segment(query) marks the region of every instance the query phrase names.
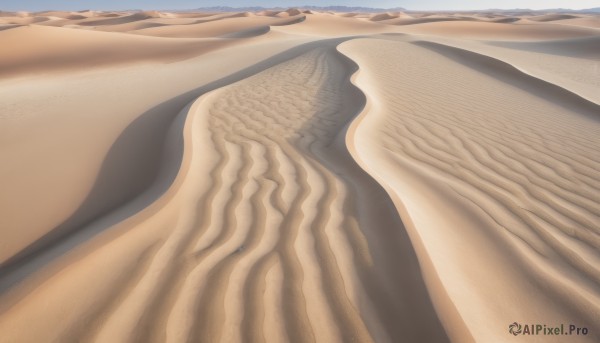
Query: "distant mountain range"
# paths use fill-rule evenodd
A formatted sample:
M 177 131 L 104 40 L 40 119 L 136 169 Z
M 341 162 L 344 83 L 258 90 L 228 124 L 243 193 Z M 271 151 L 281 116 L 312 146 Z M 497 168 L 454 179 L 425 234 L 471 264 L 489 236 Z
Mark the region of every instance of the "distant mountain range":
M 411 12 L 437 12 L 435 11 L 413 11 L 400 7 L 383 9 L 383 8 L 360 7 L 338 6 L 298 6 L 297 8 L 308 10 L 342 12 L 361 12 L 365 13 L 388 12 L 404 11 Z M 546 13 L 550 12 L 565 13 L 600 13 L 600 7 L 578 10 L 557 8 L 559 9 L 545 9 L 541 10 L 521 9 L 499 9 L 477 10 L 455 11 L 458 12 L 491 12 L 512 14 L 527 13 Z M 265 10 L 274 10 L 283 11 L 289 9 L 289 7 L 285 7 L 267 8 L 258 6 L 246 7 L 211 6 L 194 9 L 194 11 L 198 10 L 210 12 L 257 12 Z M 453 11 L 442 11 L 445 12 L 455 12 Z
M 490 9 L 486 10 L 468 11 L 466 12 L 489 12 L 512 13 L 522 13 L 526 12 L 537 13 L 600 13 L 600 7 L 594 8 L 577 10 L 560 8 L 550 9 L 535 10 L 529 9 Z
M 368 13 L 396 11 L 405 11 L 405 9 L 400 7 L 385 9 L 380 8 L 360 7 L 336 6 L 300 6 L 296 7 L 306 10 L 325 11 L 342 12 L 363 12 Z M 197 10 L 215 12 L 256 12 L 266 10 L 277 10 L 281 11 L 289 9 L 289 7 L 266 8 L 258 6 L 250 7 L 239 7 L 217 6 L 205 7 L 194 9 Z

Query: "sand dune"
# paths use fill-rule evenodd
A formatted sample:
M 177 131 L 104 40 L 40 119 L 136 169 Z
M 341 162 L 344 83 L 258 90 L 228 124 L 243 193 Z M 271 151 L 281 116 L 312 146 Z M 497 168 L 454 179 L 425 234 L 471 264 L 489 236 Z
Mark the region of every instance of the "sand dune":
M 293 18 L 276 19 L 268 17 L 254 17 L 250 18 L 242 17 L 226 18 L 217 20 L 213 20 L 203 23 L 184 25 L 172 25 L 141 29 L 129 32 L 136 34 L 163 37 L 176 37 L 187 38 L 202 37 L 235 36 L 248 36 L 243 32 L 262 31 L 270 25 L 278 26 L 292 24 L 303 20 L 304 16 Z
M 555 24 L 570 25 L 595 28 L 597 29 L 600 28 L 600 18 L 597 16 L 581 16 L 583 17 L 579 17 L 570 19 L 562 19 L 559 21 Z
M 423 33 L 427 34 L 458 37 L 468 39 L 522 40 L 539 40 L 568 38 L 587 37 L 593 37 L 598 35 L 598 30 L 590 28 L 560 25 L 550 25 L 546 23 L 538 24 L 521 24 L 517 23 L 510 25 L 503 23 L 479 22 L 468 22 L 466 23 L 462 20 L 449 20 L 438 21 L 436 17 L 432 22 L 422 23 L 416 26 L 410 25 L 402 29 L 403 32 L 412 33 Z
M 577 319 L 591 326 L 597 325 L 590 319 L 598 316 L 598 272 L 594 266 L 597 260 L 597 197 L 587 187 L 597 187 L 597 179 L 589 173 L 597 161 L 591 156 L 598 119 L 598 105 L 585 105 L 570 97 L 543 97 L 547 92 L 518 71 L 507 73 L 506 66 L 480 56 L 428 44 L 385 44 L 375 41 L 355 41 L 343 44 L 343 49 L 360 64 L 361 70 L 357 83 L 375 103 L 356 126 L 354 153 L 380 182 L 385 184 L 412 223 L 411 239 L 418 242 L 432 259 L 430 267 L 439 279 L 437 287 L 456 290 L 456 295 L 448 294 L 457 308 L 439 306 L 438 311 L 448 311 L 448 318 L 456 318 L 456 310 L 469 328 L 489 314 L 492 322 L 508 322 L 517 317 L 535 319 L 540 306 L 545 307 L 557 322 Z M 506 335 L 504 327 L 488 328 L 470 331 L 476 341 L 501 340 Z M 401 56 L 416 67 L 392 72 L 386 55 Z M 504 299 L 509 293 L 537 304 L 527 308 L 507 306 Z M 586 290 L 568 306 L 553 299 L 564 299 L 565 289 L 582 287 Z M 425 61 L 444 68 L 430 68 L 425 76 L 417 61 Z M 444 243 L 460 238 L 461 251 Z M 565 145 L 550 143 L 559 135 L 570 141 Z M 450 337 L 457 341 L 465 340 L 461 333 L 449 331 Z M 436 219 L 422 215 L 426 213 L 448 213 Z M 481 304 L 471 295 L 484 290 Z M 451 270 L 468 262 L 469 270 Z M 470 85 L 487 85 L 482 89 L 464 89 Z M 379 51 L 377 55 L 368 56 L 360 51 Z M 527 279 L 535 283 L 526 285 L 516 281 Z M 453 222 L 451 213 L 463 213 Z M 453 86 L 451 80 L 461 81 L 461 87 Z M 468 289 L 487 284 L 479 291 Z M 417 82 L 417 78 L 427 78 L 430 82 Z M 539 292 L 542 283 L 548 291 Z M 495 268 L 482 267 L 494 262 Z M 517 265 L 524 270 L 506 268 Z M 480 254 L 482 245 L 487 254 Z
M 523 19 L 522 18 L 514 17 L 508 17 L 504 18 L 494 18 L 491 20 L 492 22 L 501 23 L 514 23 L 519 21 Z
M 520 50 L 530 51 L 553 55 L 559 55 L 570 56 L 580 58 L 596 59 L 600 54 L 600 36 L 595 36 L 591 37 L 572 39 L 554 40 L 539 42 L 494 42 L 490 44 Z
M 494 40 L 478 41 L 459 39 L 451 37 L 437 37 L 429 36 L 430 41 L 465 49 L 498 59 L 506 62 L 525 72 L 538 78 L 560 86 L 584 98 L 596 103 L 600 103 L 600 95 L 597 90 L 600 85 L 597 75 L 597 60 L 594 54 L 594 44 L 587 44 L 595 41 L 596 37 L 591 37 L 564 39 L 553 39 L 549 36 L 544 40 L 510 41 L 504 40 Z M 386 35 L 386 39 L 409 40 L 406 36 L 394 36 Z
M 377 14 L 372 16 L 370 19 L 372 21 L 379 21 L 392 19 L 397 18 L 400 16 L 389 13 L 380 13 L 382 14 Z
M 478 13 L 322 13 L 293 9 L 253 13 L 81 12 L 0 13 L 0 39 L 9 49 L 0 50 L 0 305 L 0 342 L 505 342 L 515 339 L 526 342 L 564 342 L 565 336 L 513 336 L 507 329 L 512 322 L 585 327 L 588 334 L 568 336 L 572 342 L 597 342 L 600 338 L 600 173 L 600 91 L 597 16 Z
M 181 40 L 175 41 L 158 38 L 102 32 L 89 32 L 81 30 L 58 27 L 35 26 L 31 27 L 23 26 L 12 29 L 0 31 L 0 38 L 5 44 L 9 44 L 15 48 L 3 51 L 0 61 L 0 75 L 12 75 L 25 72 L 43 72 L 53 70 L 84 68 L 101 65 L 111 65 L 143 60 L 155 60 L 170 61 L 186 58 L 224 46 L 228 42 L 213 38 L 206 40 Z M 25 40 L 31 43 L 26 45 L 18 43 Z M 119 49 L 119 54 L 111 54 L 115 49 Z
M 277 31 L 297 35 L 299 34 L 313 36 L 322 36 L 334 37 L 365 34 L 382 33 L 390 30 L 378 22 L 363 21 L 345 17 L 338 15 L 324 14 L 322 15 L 314 15 L 306 16 L 306 19 L 291 26 L 277 27 Z
M 92 26 L 115 25 L 119 24 L 123 24 L 146 19 L 153 18 L 160 18 L 159 14 L 155 12 L 141 12 L 125 16 L 106 19 L 95 20 L 85 21 L 79 22 L 79 25 Z
M 533 17 L 529 17 L 528 20 L 530 20 L 542 22 L 546 22 L 559 20 L 572 19 L 579 18 L 578 16 L 565 14 L 547 14 L 545 15 L 537 16 Z
M 392 18 L 385 20 L 380 21 L 385 24 L 398 25 L 410 25 L 428 23 L 438 22 L 459 21 L 476 21 L 476 18 L 468 18 L 446 17 L 427 17 L 423 18 Z
M 37 16 L 33 17 L 0 17 L 0 22 L 7 24 L 27 25 L 32 24 L 42 23 L 43 22 L 50 21 L 53 19 L 50 17 L 40 16 Z M 60 18 L 55 18 L 58 19 L 62 19 Z

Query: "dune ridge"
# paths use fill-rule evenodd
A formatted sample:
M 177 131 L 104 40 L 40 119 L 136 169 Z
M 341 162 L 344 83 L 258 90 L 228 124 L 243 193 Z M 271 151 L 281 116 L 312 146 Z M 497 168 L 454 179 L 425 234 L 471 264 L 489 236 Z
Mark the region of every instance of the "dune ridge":
M 594 192 L 583 190 L 588 187 L 597 187 L 597 181 L 589 173 L 597 161 L 589 159 L 589 139 L 592 139 L 594 130 L 588 131 L 586 140 L 571 136 L 582 155 L 576 157 L 570 147 L 547 146 L 534 142 L 550 135 L 549 131 L 542 134 L 534 129 L 521 137 L 517 129 L 513 134 L 505 128 L 495 132 L 489 118 L 481 129 L 475 117 L 470 118 L 473 122 L 469 124 L 458 122 L 460 112 L 451 109 L 448 102 L 444 109 L 432 107 L 427 94 L 418 90 L 395 89 L 390 85 L 397 84 L 398 79 L 411 80 L 407 75 L 387 75 L 378 71 L 378 81 L 387 80 L 387 88 L 380 86 L 377 95 L 370 94 L 379 104 L 379 110 L 403 115 L 403 120 L 393 119 L 393 115 L 365 114 L 363 121 L 371 120 L 372 124 L 362 124 L 365 130 L 377 130 L 355 144 L 355 152 L 372 175 L 391 192 L 406 206 L 427 193 L 427 187 L 417 182 L 409 170 L 427 175 L 421 177 L 443 189 L 448 189 L 449 196 L 459 197 L 452 201 L 460 204 L 466 198 L 472 206 L 508 233 L 522 258 L 536 262 L 518 263 L 528 267 L 526 273 L 533 273 L 548 290 L 547 299 L 565 298 L 564 289 L 580 289 L 580 297 L 573 296 L 570 307 L 574 312 L 573 316 L 583 321 L 598 314 L 598 295 L 597 291 L 598 271 L 594 266 L 597 261 L 597 223 L 598 209 Z M 381 46 L 374 48 L 374 41 L 353 50 L 349 48 L 341 50 L 352 56 L 361 56 L 361 71 L 373 69 L 372 65 L 383 65 L 384 57 L 379 55 L 378 64 L 364 58 L 358 51 L 383 51 L 388 48 L 397 57 L 402 47 L 407 60 L 411 49 L 416 57 L 418 50 L 405 43 L 398 43 L 396 50 Z M 418 224 L 408 205 L 409 222 L 416 222 L 410 237 L 431 244 L 430 249 L 442 249 L 430 235 L 426 219 L 416 217 L 425 224 Z M 455 301 L 468 327 L 473 327 L 469 321 L 481 316 L 482 309 L 472 310 L 478 305 L 474 301 L 465 299 L 464 309 L 459 308 L 462 301 Z M 513 289 L 514 285 L 503 285 L 495 276 L 487 275 L 495 279 L 489 286 L 495 293 L 506 294 L 523 292 L 526 287 Z M 585 101 L 575 116 L 590 124 L 597 122 L 597 107 L 585 108 Z M 560 172 L 560 165 L 576 163 L 576 182 L 571 172 L 568 176 Z M 377 89 L 373 79 L 365 77 L 358 84 L 363 91 Z M 564 277 L 557 269 L 566 268 L 577 273 L 577 283 Z M 481 242 L 476 237 L 482 233 L 465 229 L 460 238 Z M 455 155 L 449 144 L 459 144 L 466 149 L 463 156 Z M 472 185 L 470 190 L 462 189 L 448 180 L 450 174 L 453 181 Z M 548 130 L 548 121 L 538 120 L 537 130 Z M 454 253 L 444 258 L 468 258 L 466 252 Z M 399 94 L 415 97 L 409 101 L 392 100 Z M 543 261 L 535 256 L 547 256 L 551 250 L 554 262 Z M 436 274 L 448 268 L 447 262 L 441 259 Z M 511 144 L 510 139 L 529 139 L 528 144 Z M 455 275 L 449 274 L 446 283 L 460 282 Z M 566 121 L 555 120 L 561 132 L 565 129 Z M 462 116 L 477 112 L 461 106 Z M 449 333 L 452 340 L 461 341 L 465 337 L 453 336 L 451 329 Z M 466 66 L 477 67 L 476 60 L 470 59 Z M 397 177 L 384 171 L 391 169 L 394 164 Z M 437 224 L 455 228 L 459 228 L 458 219 L 456 224 Z M 500 313 L 509 309 L 499 310 L 503 306 L 500 299 L 496 306 Z M 490 202 L 478 191 L 486 193 L 494 199 Z M 419 107 L 418 113 L 411 109 L 411 103 Z M 343 44 L 358 46 L 359 40 Z M 381 137 L 378 144 L 373 143 L 372 137 Z M 474 215 L 471 220 L 476 224 L 481 219 Z M 360 137 L 360 126 L 355 129 L 355 136 Z M 508 280 L 514 280 L 520 277 L 500 276 Z M 471 331 L 476 340 L 481 339 L 476 331 Z M 454 114 L 454 118 L 442 116 L 446 112 Z M 400 179 L 412 180 L 416 185 L 408 184 Z M 551 97 L 552 101 L 561 102 L 561 97 Z M 521 127 L 529 125 L 521 120 L 517 120 Z M 489 243 L 494 250 L 499 242 Z M 470 311 L 478 314 L 469 320 Z M 423 117 L 429 110 L 433 117 Z M 554 110 L 555 115 L 562 116 L 561 111 Z M 422 55 L 421 60 L 434 61 Z M 433 212 L 444 212 L 443 206 Z M 515 78 L 523 80 L 523 76 L 516 74 Z M 445 58 L 453 55 L 446 50 Z M 490 332 L 480 333 L 489 338 Z M 428 255 L 439 255 L 429 250 Z M 391 69 L 388 65 L 385 69 L 388 74 Z M 550 172 L 551 168 L 562 177 Z M 513 252 L 499 256 L 512 256 Z M 483 135 L 470 138 L 479 132 Z M 446 289 L 456 288 L 447 284 Z M 481 306 L 489 307 L 489 301 Z M 498 331 L 499 338 L 505 332 Z M 435 179 L 441 178 L 446 185 Z M 419 45 L 429 47 L 431 43 Z M 436 229 L 437 234 L 444 232 Z M 578 107 L 563 106 L 572 109 Z M 570 272 L 570 278 L 576 277 Z
M 350 190 L 346 180 L 338 179 L 328 168 L 344 172 L 350 180 L 368 178 L 357 169 L 353 172 L 346 168 L 353 163 L 349 157 L 339 158 L 340 151 L 326 149 L 351 117 L 357 102 L 340 100 L 346 73 L 342 66 L 347 65 L 331 48 L 323 47 L 247 79 L 248 90 L 242 86 L 229 90 L 231 95 L 222 94 L 227 88 L 207 94 L 182 111 L 180 117 L 189 112 L 184 131 L 185 142 L 198 140 L 189 136 L 192 127 L 206 125 L 209 133 L 196 133 L 205 140 L 200 145 L 205 153 L 208 137 L 216 152 L 212 158 L 214 167 L 210 172 L 210 153 L 198 162 L 194 162 L 194 145 L 184 147 L 184 160 L 168 196 L 164 196 L 142 213 L 121 224 L 139 223 L 127 231 L 151 231 L 158 217 L 168 217 L 168 208 L 176 205 L 179 197 L 197 197 L 194 203 L 179 210 L 175 233 L 162 245 L 136 244 L 138 251 L 145 251 L 144 268 L 126 287 L 121 280 L 114 286 L 123 302 L 100 306 L 90 305 L 85 319 L 101 327 L 85 330 L 75 321 L 79 316 L 75 310 L 70 321 L 61 321 L 70 328 L 49 336 L 60 340 L 69 337 L 96 340 L 151 340 L 163 337 L 169 341 L 204 339 L 215 340 L 239 340 L 241 336 L 224 336 L 223 325 L 242 326 L 241 337 L 272 337 L 271 329 L 286 337 L 298 337 L 302 340 L 341 341 L 356 339 L 394 341 L 400 336 L 444 338 L 443 329 L 422 331 L 409 322 L 417 320 L 416 313 L 423 313 L 425 318 L 436 315 L 422 307 L 427 302 L 418 273 L 407 281 L 401 281 L 405 275 L 370 267 L 374 258 L 384 265 L 394 260 L 405 260 L 409 251 L 394 252 L 398 243 L 410 247 L 405 237 L 372 257 L 363 235 L 356 225 L 372 222 L 373 230 L 387 220 L 397 227 L 399 219 L 394 214 L 361 204 L 361 212 L 373 213 L 370 220 L 351 216 Z M 256 116 L 246 118 L 221 110 L 241 101 L 253 102 L 265 95 L 256 87 L 262 83 L 265 91 L 283 99 L 295 99 L 296 87 L 307 84 L 313 87 L 303 91 L 305 96 L 282 108 L 293 113 L 286 119 L 272 115 L 283 112 L 271 110 L 272 116 L 259 115 L 267 108 L 259 107 Z M 254 300 L 263 287 L 264 277 L 275 266 L 281 270 L 284 282 L 282 290 L 273 290 L 284 306 L 276 317 L 283 318 L 280 327 L 266 329 L 254 311 L 267 316 L 275 316 Z M 193 168 L 199 168 L 213 180 L 209 190 L 203 191 L 209 185 L 207 177 L 195 178 L 201 192 L 197 195 L 178 195 L 194 188 L 185 183 L 190 174 L 203 174 Z M 262 119 L 281 128 L 271 137 L 264 137 L 251 131 Z M 421 299 L 398 298 L 391 289 L 400 283 L 421 293 Z M 190 250 L 191 265 L 186 268 L 166 268 L 182 250 Z M 198 310 L 198 317 L 216 314 L 213 320 L 191 327 L 190 319 L 181 315 Z M 224 291 L 247 293 L 246 297 L 234 296 L 230 299 L 247 299 L 253 306 L 227 303 Z M 231 277 L 247 277 L 247 286 L 238 290 L 223 288 Z M 271 79 L 281 79 L 285 93 L 279 95 L 271 90 Z M 213 113 L 208 123 L 194 125 L 195 117 Z M 385 201 L 386 195 L 372 182 L 367 188 Z M 324 157 L 340 159 L 343 165 L 322 165 Z M 144 317 L 148 307 L 161 309 L 159 317 Z M 299 79 L 291 82 L 282 76 L 288 74 L 287 69 L 295 70 Z M 341 222 L 354 228 L 347 233 L 334 230 Z M 198 284 L 206 283 L 206 275 L 212 275 L 204 293 L 198 293 Z M 399 316 L 406 319 L 402 327 L 388 320 Z M 288 228 L 289 235 L 278 237 L 277 227 Z M 319 100 L 315 94 L 331 94 L 335 98 Z M 226 101 L 223 105 L 205 103 L 214 98 Z M 322 111 L 321 117 L 311 118 L 311 109 Z M 194 219 L 197 207 L 204 208 L 205 214 Z M 170 303 L 152 302 L 147 299 L 171 299 Z M 225 181 L 220 178 L 230 173 L 238 176 Z M 356 262 L 364 269 L 356 276 Z M 243 256 L 243 267 L 233 268 Z M 368 284 L 361 287 L 356 282 L 357 278 Z M 212 218 L 225 218 L 219 225 Z M 253 267 L 244 266 L 253 260 L 257 264 Z M 288 139 L 297 141 L 297 146 L 287 143 Z M 35 299 L 27 298 L 24 303 L 35 303 Z M 313 249 L 310 242 L 322 242 Z M 180 287 L 180 291 L 166 291 L 173 287 Z M 371 315 L 365 318 L 361 317 L 363 310 Z M 248 277 L 253 269 L 258 276 Z M 247 222 L 240 223 L 238 218 L 246 218 Z M 355 257 L 350 251 L 362 252 Z M 101 250 L 112 250 L 109 244 Z M 322 101 L 333 108 L 323 107 Z M 324 131 L 321 126 L 333 128 Z M 215 163 L 216 156 L 223 156 Z
M 579 94 L 575 91 L 535 76 L 519 68 L 514 65 L 490 56 L 455 47 L 434 42 L 422 41 L 417 41 L 413 43 L 441 53 L 449 57 L 453 57 L 458 62 L 476 68 L 485 68 L 498 79 L 508 82 L 515 79 L 519 80 L 523 84 L 532 92 L 537 92 L 553 99 L 560 99 L 566 108 L 573 109 L 592 117 L 596 117 L 600 110 L 600 105 L 596 103 L 591 99 L 587 99 L 585 95 Z
M 0 208 L 12 208 L 14 213 L 0 213 L 0 222 L 23 231 L 0 227 L 0 342 L 353 342 L 480 342 L 510 340 L 509 323 L 577 324 L 590 330 L 588 335 L 570 336 L 576 343 L 600 340 L 600 235 L 599 114 L 595 17 L 591 15 L 517 15 L 442 13 L 323 13 L 293 9 L 253 13 L 80 12 L 0 13 L 0 38 L 16 49 L 0 52 L 0 159 L 11 162 L 0 166 L 0 182 L 9 192 L 0 195 Z M 13 202 L 24 204 L 28 196 L 43 220 L 30 219 Z M 51 167 L 45 176 L 30 167 L 45 164 Z M 535 342 L 539 337 L 520 336 L 519 340 Z M 82 142 L 81 147 L 66 143 L 70 138 Z M 561 342 L 561 337 L 544 337 L 544 341 Z

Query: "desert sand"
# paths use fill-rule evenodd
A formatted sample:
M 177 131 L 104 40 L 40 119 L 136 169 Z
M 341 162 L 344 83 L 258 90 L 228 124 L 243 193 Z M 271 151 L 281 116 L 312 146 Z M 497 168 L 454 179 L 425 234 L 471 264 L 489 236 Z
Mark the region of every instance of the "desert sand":
M 600 17 L 591 14 L 417 13 L 333 13 L 292 9 L 252 13 L 132 12 L 0 12 L 0 342 L 566 342 L 599 342 L 600 336 Z M 512 335 L 508 329 L 512 322 L 586 328 L 585 336 Z

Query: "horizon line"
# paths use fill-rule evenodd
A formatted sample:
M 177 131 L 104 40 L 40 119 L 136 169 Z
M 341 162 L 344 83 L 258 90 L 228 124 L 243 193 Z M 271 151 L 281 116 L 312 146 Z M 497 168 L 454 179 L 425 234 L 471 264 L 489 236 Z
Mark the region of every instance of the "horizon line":
M 93 8 L 71 9 L 58 9 L 30 10 L 26 9 L 12 10 L 4 10 L 0 8 L 0 12 L 18 12 L 22 11 L 31 12 L 62 11 L 74 11 L 79 12 L 88 10 L 91 11 L 176 11 L 186 11 L 223 8 L 235 10 L 241 10 L 254 8 L 264 10 L 306 9 L 314 8 L 317 9 L 325 9 L 335 7 L 339 8 L 380 10 L 381 11 L 400 10 L 410 12 L 434 12 L 457 11 L 475 12 L 498 11 L 533 11 L 537 12 L 544 11 L 558 11 L 562 10 L 571 11 L 582 11 L 600 9 L 600 7 L 580 8 L 564 8 L 566 7 L 537 9 L 525 8 L 498 8 L 476 9 L 468 9 L 464 8 L 458 9 L 441 9 L 415 10 L 406 8 L 401 6 L 388 8 L 379 7 L 359 6 L 333 5 L 321 6 L 307 5 L 301 6 L 291 6 L 275 7 L 253 6 L 208 6 L 192 8 L 140 8 L 118 9 L 103 9 Z

